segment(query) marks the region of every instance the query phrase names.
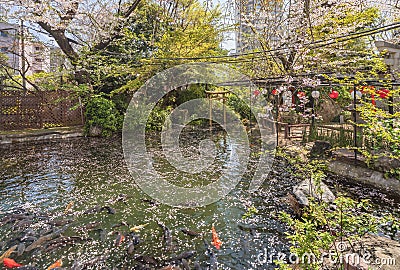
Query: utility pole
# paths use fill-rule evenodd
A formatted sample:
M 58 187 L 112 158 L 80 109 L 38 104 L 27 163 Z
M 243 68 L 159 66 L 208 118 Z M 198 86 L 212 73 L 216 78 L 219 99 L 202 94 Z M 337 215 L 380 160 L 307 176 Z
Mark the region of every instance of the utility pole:
M 26 71 L 25 52 L 25 46 L 24 27 L 24 23 L 22 19 L 21 21 L 20 31 L 21 45 L 21 60 L 22 60 L 21 64 L 22 74 L 22 80 L 23 90 L 26 91 L 26 77 L 25 79 Z

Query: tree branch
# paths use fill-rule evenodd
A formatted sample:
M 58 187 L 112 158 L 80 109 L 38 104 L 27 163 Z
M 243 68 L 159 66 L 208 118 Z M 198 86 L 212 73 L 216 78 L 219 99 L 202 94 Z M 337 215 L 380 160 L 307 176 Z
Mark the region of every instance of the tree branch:
M 60 28 L 58 27 L 54 27 L 48 23 L 43 21 L 37 22 L 39 26 L 43 29 L 53 37 L 60 48 L 70 61 L 72 65 L 76 65 L 79 57 L 78 53 L 75 50 L 72 45 L 72 43 L 77 43 L 66 36 L 66 29 L 68 25 L 75 16 L 78 8 L 78 2 L 76 2 L 71 9 L 68 10 L 64 15 L 60 15 L 60 18 L 63 23 L 64 27 Z M 125 25 L 127 20 L 136 9 L 141 1 L 142 0 L 134 0 L 127 10 L 122 16 L 126 20 L 121 20 L 114 28 L 113 34 L 109 38 L 105 40 L 100 42 L 93 47 L 94 50 L 101 50 L 107 47 L 113 40 L 117 39 L 120 35 L 121 31 Z
M 114 27 L 113 31 L 113 34 L 107 39 L 97 44 L 92 48 L 95 50 L 101 50 L 107 47 L 111 42 L 120 37 L 120 34 L 127 21 L 128 20 L 122 20 Z M 142 0 L 134 0 L 134 1 L 130 6 L 126 12 L 121 16 L 126 19 L 130 17 L 133 12 L 135 11 L 141 1 Z
M 0 63 L 0 68 L 2 68 L 9 79 L 19 86 L 21 87 L 12 86 L 14 87 L 12 88 L 21 89 L 25 91 L 28 90 L 24 88 L 24 85 L 14 78 L 13 74 L 10 73 L 9 70 L 10 69 L 14 71 L 16 71 L 20 74 L 22 78 L 38 91 L 40 91 L 41 90 L 39 86 L 34 83 L 30 80 L 26 78 L 25 73 L 19 69 L 18 69 L 4 65 L 5 64 Z
M 47 23 L 43 22 L 38 22 L 39 26 L 40 26 L 52 36 L 55 40 L 65 55 L 66 55 L 73 65 L 75 65 L 78 58 L 78 55 L 72 46 L 71 43 L 70 39 L 67 38 L 64 29 L 56 29 Z

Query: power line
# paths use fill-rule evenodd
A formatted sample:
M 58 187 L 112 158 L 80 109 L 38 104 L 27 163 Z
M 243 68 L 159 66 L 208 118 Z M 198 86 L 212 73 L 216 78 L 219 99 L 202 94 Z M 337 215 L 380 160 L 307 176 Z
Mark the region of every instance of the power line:
M 309 47 L 310 49 L 314 49 L 323 47 L 338 43 L 344 42 L 362 37 L 368 36 L 400 28 L 400 21 L 395 23 L 389 24 L 384 26 L 371 29 L 354 33 L 352 33 L 324 40 L 320 40 L 304 44 L 305 47 Z M 279 48 L 261 51 L 238 54 L 219 56 L 185 57 L 176 57 L 154 58 L 146 58 L 146 60 L 173 61 L 192 61 L 197 60 L 220 59 L 236 59 L 240 61 L 239 57 L 240 58 L 248 56 L 254 56 L 248 59 L 266 58 L 263 54 L 268 53 L 287 52 L 294 48 L 293 46 L 290 48 Z M 107 54 L 114 55 L 127 56 L 127 54 L 106 51 Z

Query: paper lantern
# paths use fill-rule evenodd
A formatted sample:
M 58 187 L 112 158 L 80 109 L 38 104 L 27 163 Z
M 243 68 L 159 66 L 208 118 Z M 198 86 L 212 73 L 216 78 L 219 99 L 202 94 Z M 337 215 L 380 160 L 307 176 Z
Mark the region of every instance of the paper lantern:
M 358 98 L 361 98 L 362 97 L 362 93 L 360 91 L 356 91 L 356 93 L 355 93 Z M 354 99 L 355 98 L 354 93 L 354 91 L 351 91 L 351 97 Z
M 339 96 L 339 92 L 335 90 L 332 90 L 330 94 L 329 93 L 329 97 L 333 99 L 337 99 Z
M 312 91 L 311 95 L 314 99 L 318 99 L 320 96 L 320 92 L 316 90 L 314 91 Z
M 306 94 L 304 94 L 306 93 L 301 91 L 297 93 L 297 97 L 300 98 L 305 97 Z
M 278 94 L 278 90 L 277 89 L 273 89 L 272 92 L 273 95 L 277 95 Z
M 375 91 L 375 87 L 373 86 L 362 86 L 360 91 L 361 91 L 362 94 L 373 94 Z
M 377 94 L 378 94 L 380 98 L 385 99 L 388 97 L 390 91 L 387 89 L 379 89 L 378 91 L 377 89 Z
M 254 96 L 258 96 L 260 93 L 260 91 L 258 89 L 254 91 Z

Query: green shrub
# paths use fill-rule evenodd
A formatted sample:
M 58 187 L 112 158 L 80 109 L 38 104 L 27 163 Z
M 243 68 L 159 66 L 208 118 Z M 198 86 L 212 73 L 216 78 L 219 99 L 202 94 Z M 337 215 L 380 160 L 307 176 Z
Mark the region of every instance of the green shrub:
M 293 167 L 295 172 L 294 176 L 304 179 L 310 179 L 316 186 L 316 194 L 318 198 L 309 197 L 309 205 L 303 207 L 300 216 L 294 216 L 283 211 L 279 212 L 278 217 L 291 228 L 291 232 L 285 233 L 292 244 L 289 250 L 299 258 L 300 269 L 323 269 L 328 268 L 329 261 L 319 260 L 327 253 L 332 254 L 332 259 L 343 258 L 348 252 L 348 250 L 342 250 L 337 247 L 340 242 L 341 247 L 352 247 L 354 242 L 360 240 L 366 233 L 376 233 L 379 229 L 391 234 L 394 238 L 400 227 L 400 222 L 398 218 L 390 214 L 386 214 L 382 216 L 376 215 L 372 206 L 367 198 L 356 201 L 340 193 L 332 204 L 327 203 L 321 200 L 322 196 L 322 191 L 320 187 L 321 182 L 326 176 L 326 161 L 320 160 L 303 161 L 298 153 L 288 153 L 279 148 L 275 155 L 285 158 L 291 166 L 287 168 Z M 291 268 L 287 261 L 275 261 L 279 269 L 286 270 Z M 337 260 L 336 265 L 330 265 L 331 269 L 343 269 L 342 260 Z M 309 258 L 316 258 L 316 260 L 309 260 Z
M 171 109 L 170 107 L 164 108 L 159 107 L 161 106 L 155 106 L 151 112 L 147 120 L 146 126 L 146 130 L 161 131 L 164 125 L 167 124 L 169 123 L 165 123 L 169 114 L 170 114 Z
M 91 127 L 96 127 L 101 129 L 101 136 L 110 136 L 114 132 L 122 128 L 123 117 L 118 111 L 115 106 L 114 102 L 103 97 L 99 96 L 91 98 L 86 105 L 85 118 L 86 116 L 85 131 L 88 134 Z
M 242 120 L 246 119 L 249 120 L 250 115 L 251 117 L 251 121 L 255 121 L 255 117 L 254 116 L 251 112 L 250 106 L 242 99 L 236 95 L 232 95 L 234 94 L 230 95 L 229 96 L 227 102 L 228 106 L 232 108 L 235 112 L 239 114 Z
M 333 258 L 339 258 L 344 256 L 344 250 L 335 247 L 337 242 L 342 246 L 351 247 L 354 241 L 361 239 L 362 236 L 369 232 L 376 232 L 380 220 L 369 213 L 371 206 L 368 200 L 362 200 L 358 202 L 340 195 L 334 202 L 332 206 L 324 202 L 315 200 L 310 198 L 310 205 L 304 209 L 301 218 L 295 218 L 284 212 L 280 212 L 280 218 L 292 228 L 293 232 L 287 234 L 287 238 L 290 239 L 293 245 L 290 249 L 292 253 L 296 254 L 298 258 L 306 259 L 311 257 L 318 259 L 313 261 L 300 260 L 300 265 L 302 269 L 321 269 L 325 267 L 325 261 L 321 261 L 324 252 L 333 253 Z M 286 266 L 281 261 L 279 266 Z M 339 268 L 344 265 L 336 265 Z M 279 269 L 287 269 L 283 267 Z M 342 262 L 338 260 L 339 264 Z
M 191 100 L 196 99 L 202 98 L 206 98 L 205 89 L 200 85 L 190 85 L 186 90 L 180 91 L 178 92 L 176 100 L 176 104 L 179 105 Z

